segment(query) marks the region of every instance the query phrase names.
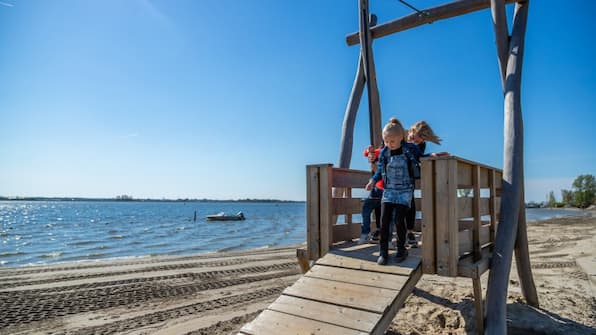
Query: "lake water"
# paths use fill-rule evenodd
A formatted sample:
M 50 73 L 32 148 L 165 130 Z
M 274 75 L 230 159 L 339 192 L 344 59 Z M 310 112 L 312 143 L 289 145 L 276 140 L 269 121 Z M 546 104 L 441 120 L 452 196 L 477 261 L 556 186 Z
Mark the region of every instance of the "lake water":
M 7 267 L 62 262 L 164 254 L 169 255 L 182 255 L 221 251 L 242 250 L 299 244 L 306 240 L 306 203 L 271 203 L 205 202 L 164 202 L 48 201 L 0 201 L 0 267 Z M 582 215 L 582 211 L 555 209 L 527 209 L 527 220 L 531 221 L 567 215 Z M 204 216 L 221 212 L 230 213 L 244 212 L 246 221 L 207 222 Z M 196 210 L 198 220 L 192 221 Z M 360 218 L 356 216 L 354 220 L 359 222 Z

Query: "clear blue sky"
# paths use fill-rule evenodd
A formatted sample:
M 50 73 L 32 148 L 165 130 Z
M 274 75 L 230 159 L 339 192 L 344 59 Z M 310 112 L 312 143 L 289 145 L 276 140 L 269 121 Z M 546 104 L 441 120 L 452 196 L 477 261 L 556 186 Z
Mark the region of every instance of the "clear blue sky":
M 343 118 L 357 66 L 359 46 L 347 47 L 344 36 L 358 29 L 357 0 L 301 1 L 256 0 L 164 0 L 46 1 L 0 0 L 0 196 L 70 196 L 111 197 L 125 193 L 138 198 L 208 198 L 221 199 L 254 198 L 305 199 L 305 164 L 337 163 Z M 443 146 L 429 145 L 428 151 L 443 151 L 501 168 L 503 159 L 503 101 L 489 9 L 374 40 L 374 50 L 384 124 L 393 115 L 408 126 L 421 119 L 427 120 L 444 140 Z M 543 201 L 551 189 L 560 200 L 560 188 L 570 188 L 572 180 L 580 174 L 596 174 L 596 83 L 595 2 L 590 0 L 563 1 L 532 1 L 530 6 L 524 62 L 522 96 L 525 130 L 526 200 Z M 352 168 L 368 168 L 361 151 L 369 142 L 366 94 L 357 118 Z M 396 0 L 371 0 L 371 10 L 382 23 L 412 12 Z M 413 5 L 424 9 L 447 1 L 410 0 Z

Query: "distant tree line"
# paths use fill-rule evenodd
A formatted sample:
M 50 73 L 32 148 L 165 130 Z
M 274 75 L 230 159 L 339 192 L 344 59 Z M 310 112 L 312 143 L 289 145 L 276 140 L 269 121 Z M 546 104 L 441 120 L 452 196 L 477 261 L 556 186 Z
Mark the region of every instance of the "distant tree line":
M 550 191 L 547 197 L 547 201 L 542 204 L 532 203 L 528 203 L 528 207 L 547 207 L 554 208 L 569 207 L 586 208 L 595 203 L 596 199 L 596 180 L 594 176 L 590 174 L 578 176 L 574 181 L 570 190 L 565 189 L 561 190 L 562 202 L 556 202 L 554 191 Z

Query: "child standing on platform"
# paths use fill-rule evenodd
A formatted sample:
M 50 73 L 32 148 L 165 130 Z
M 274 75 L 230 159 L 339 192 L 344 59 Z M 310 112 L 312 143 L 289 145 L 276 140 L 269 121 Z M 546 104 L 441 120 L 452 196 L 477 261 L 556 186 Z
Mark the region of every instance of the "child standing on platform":
M 383 182 L 379 181 L 374 185 L 368 197 L 364 200 L 362 208 L 362 217 L 361 236 L 358 242 L 360 244 L 366 243 L 370 241 L 378 241 L 380 230 L 381 208 L 381 200 L 383 192 Z M 371 171 L 373 175 L 376 171 L 377 163 L 381 148 L 374 149 L 374 148 L 371 144 L 364 152 L 364 156 L 368 158 L 368 160 L 371 165 Z M 373 234 L 371 234 L 371 215 L 374 211 L 375 217 L 375 221 L 377 228 Z
M 426 147 L 426 141 L 429 141 L 438 145 L 440 145 L 442 140 L 437 136 L 429 125 L 424 121 L 418 121 L 408 130 L 407 142 L 415 144 L 418 148 L 421 154 L 424 154 Z M 416 210 L 414 198 L 412 198 L 412 201 L 405 217 L 407 229 L 407 242 L 410 247 L 416 248 L 418 245 L 414 232 L 414 226 L 415 222 Z M 431 153 L 430 156 L 443 156 L 450 155 L 446 152 L 441 152 L 437 153 Z
M 380 152 L 377 170 L 365 187 L 369 192 L 377 181 L 383 179 L 384 185 L 381 208 L 381 224 L 380 255 L 376 263 L 383 265 L 388 263 L 389 226 L 395 223 L 397 234 L 397 246 L 396 261 L 401 262 L 405 260 L 408 254 L 405 244 L 406 234 L 405 216 L 413 198 L 414 186 L 414 179 L 412 169 L 413 164 L 418 162 L 421 154 L 418 148 L 415 144 L 405 142 L 405 132 L 399 120 L 392 117 L 384 127 L 382 134 L 385 146 Z

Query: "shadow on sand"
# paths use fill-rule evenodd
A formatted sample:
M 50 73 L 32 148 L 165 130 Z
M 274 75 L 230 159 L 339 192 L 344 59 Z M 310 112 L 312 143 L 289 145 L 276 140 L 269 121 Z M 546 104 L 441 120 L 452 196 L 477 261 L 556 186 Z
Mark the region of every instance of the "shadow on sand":
M 551 312 L 520 303 L 511 303 L 507 305 L 507 334 L 512 335 L 532 334 L 543 335 L 575 335 L 596 334 L 596 329 L 576 322 Z M 436 304 L 455 310 L 459 311 L 465 323 L 465 332 L 468 334 L 477 334 L 474 300 L 471 298 L 465 298 L 458 302 L 454 302 L 448 299 L 431 294 L 427 291 L 416 288 L 413 293 L 415 295 Z M 442 315 L 440 313 L 438 322 L 446 332 L 455 330 L 450 328 L 446 325 L 445 318 L 441 319 Z M 404 333 L 388 330 L 385 335 L 406 335 L 416 334 L 417 332 L 410 332 Z

